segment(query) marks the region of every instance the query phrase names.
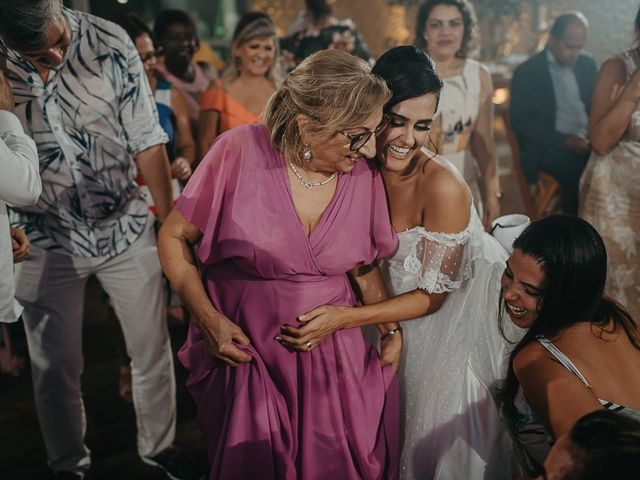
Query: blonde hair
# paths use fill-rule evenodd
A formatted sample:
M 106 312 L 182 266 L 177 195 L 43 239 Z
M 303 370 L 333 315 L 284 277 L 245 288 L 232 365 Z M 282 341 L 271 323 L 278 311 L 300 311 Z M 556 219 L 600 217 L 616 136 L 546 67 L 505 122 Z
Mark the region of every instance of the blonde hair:
M 371 73 L 371 68 L 364 60 L 338 50 L 322 50 L 308 57 L 290 73 L 288 77 L 273 95 L 266 106 L 263 121 L 269 130 L 272 145 L 281 151 L 287 161 L 300 165 L 305 145 L 323 142 L 332 137 L 336 132 L 356 127 L 368 119 L 390 99 L 391 94 L 384 80 Z M 297 121 L 297 115 L 303 115 L 310 121 L 309 128 L 305 128 L 305 138 L 303 142 Z
M 237 48 L 255 39 L 272 39 L 274 47 L 274 59 L 266 75 L 276 88 L 281 83 L 283 78 L 280 55 L 279 44 L 274 25 L 267 17 L 252 21 L 239 31 L 235 35 L 232 42 L 232 52 L 233 54 L 233 47 Z M 232 55 L 232 60 L 223 73 L 222 80 L 224 86 L 228 86 L 231 82 L 239 76 L 240 65 L 238 63 L 239 59 Z

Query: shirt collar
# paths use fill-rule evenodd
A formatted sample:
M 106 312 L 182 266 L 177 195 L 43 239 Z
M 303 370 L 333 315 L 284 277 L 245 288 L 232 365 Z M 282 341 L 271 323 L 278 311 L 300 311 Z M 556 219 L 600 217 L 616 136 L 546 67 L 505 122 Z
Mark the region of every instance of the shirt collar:
M 545 48 L 546 56 L 549 64 L 552 68 L 559 69 L 565 69 L 572 70 L 575 63 L 571 65 L 567 66 L 562 65 L 558 63 L 555 57 L 549 48 L 547 48 L 549 47 Z

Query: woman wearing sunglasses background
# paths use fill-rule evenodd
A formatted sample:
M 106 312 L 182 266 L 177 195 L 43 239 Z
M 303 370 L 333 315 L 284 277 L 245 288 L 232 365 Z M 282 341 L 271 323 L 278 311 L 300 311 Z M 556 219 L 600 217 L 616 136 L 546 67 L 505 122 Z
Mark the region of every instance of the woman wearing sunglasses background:
M 506 252 L 485 230 L 473 204 L 470 189 L 453 164 L 422 146 L 429 144 L 429 134 L 438 103 L 442 83 L 433 69 L 433 62 L 424 51 L 410 45 L 389 50 L 375 64 L 373 72 L 385 80 L 393 96 L 385 106 L 386 127 L 377 138 L 377 160 L 386 188 L 392 224 L 399 237 L 399 247 L 392 257 L 380 261 L 382 274 L 393 298 L 357 308 L 323 306 L 305 313 L 301 328 L 285 327 L 282 338 L 290 348 L 304 349 L 307 342 L 314 344 L 336 330 L 365 324 L 416 319 L 404 323 L 402 360 L 400 370 L 402 422 L 404 441 L 400 476 L 406 479 L 512 479 L 516 463 L 511 460 L 511 441 L 501 422 L 493 394 L 498 383 L 506 374 L 506 343 L 498 329 L 500 278 L 505 266 Z M 382 333 L 382 341 L 386 343 L 394 330 Z M 517 333 L 510 331 L 511 338 L 518 338 Z

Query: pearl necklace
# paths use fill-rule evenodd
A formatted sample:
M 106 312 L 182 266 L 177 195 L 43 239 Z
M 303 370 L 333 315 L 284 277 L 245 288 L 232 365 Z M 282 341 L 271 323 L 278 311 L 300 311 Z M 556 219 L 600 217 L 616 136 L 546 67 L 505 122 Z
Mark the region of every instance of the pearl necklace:
M 338 172 L 333 172 L 329 177 L 322 181 L 314 182 L 307 179 L 302 176 L 296 168 L 292 162 L 288 162 L 291 169 L 294 174 L 305 188 L 310 189 L 316 187 L 323 186 L 331 182 L 336 176 Z

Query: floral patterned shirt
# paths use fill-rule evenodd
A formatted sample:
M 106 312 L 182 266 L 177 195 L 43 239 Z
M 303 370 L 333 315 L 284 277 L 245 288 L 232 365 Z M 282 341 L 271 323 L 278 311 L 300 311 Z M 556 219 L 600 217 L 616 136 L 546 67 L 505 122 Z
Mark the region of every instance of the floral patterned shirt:
M 77 11 L 64 9 L 71 31 L 71 42 L 66 50 L 64 63 L 50 71 L 47 81 L 43 82 L 33 65 L 14 51 L 7 50 L 8 78 L 13 88 L 15 111 L 25 131 L 36 143 L 43 189 L 36 206 L 18 209 L 19 226 L 25 229 L 32 244 L 59 253 L 82 257 L 112 257 L 125 251 L 143 232 L 149 216 L 148 208 L 135 181 L 137 170 L 133 156 L 150 147 L 168 142 L 167 136 L 159 125 L 156 107 L 139 55 L 126 32 L 111 22 Z

